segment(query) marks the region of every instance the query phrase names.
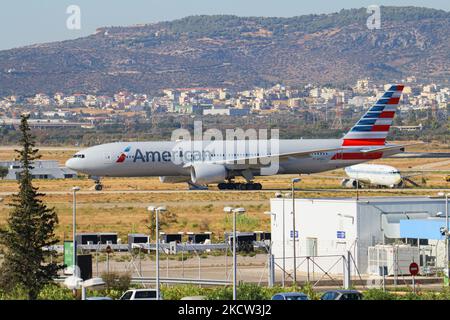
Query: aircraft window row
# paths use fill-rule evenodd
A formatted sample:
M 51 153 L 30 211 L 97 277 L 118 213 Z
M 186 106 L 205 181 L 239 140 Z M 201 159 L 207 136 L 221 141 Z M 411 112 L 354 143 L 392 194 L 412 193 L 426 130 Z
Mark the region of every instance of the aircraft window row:
M 260 154 L 258 153 L 256 154 L 229 154 L 226 156 L 235 156 L 233 157 L 240 156 L 260 156 Z M 212 154 L 212 157 L 220 156 L 223 157 L 226 155 L 224 154 Z M 270 156 L 272 154 L 268 153 L 270 154 L 266 154 Z
M 83 154 L 76 154 L 72 157 L 75 158 L 85 158 L 85 155 Z
M 378 174 L 382 175 L 389 174 L 398 174 L 401 172 L 396 172 L 392 171 L 388 172 L 376 171 L 349 171 L 352 172 L 368 174 Z

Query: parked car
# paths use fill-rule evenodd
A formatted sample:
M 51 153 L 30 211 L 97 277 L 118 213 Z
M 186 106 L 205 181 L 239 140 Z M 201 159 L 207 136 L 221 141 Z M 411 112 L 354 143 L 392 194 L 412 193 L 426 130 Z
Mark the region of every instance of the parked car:
M 120 298 L 119 300 L 157 300 L 156 297 L 157 293 L 156 289 L 132 289 L 134 290 L 129 290 L 124 293 Z M 163 298 L 161 294 L 160 299 L 161 301 Z
M 356 290 L 329 290 L 331 291 L 327 291 L 321 296 L 321 300 L 362 300 L 363 298 L 363 294 Z
M 286 292 L 284 293 L 278 293 L 273 296 L 272 296 L 271 300 L 309 300 L 309 298 L 306 294 L 299 292 Z

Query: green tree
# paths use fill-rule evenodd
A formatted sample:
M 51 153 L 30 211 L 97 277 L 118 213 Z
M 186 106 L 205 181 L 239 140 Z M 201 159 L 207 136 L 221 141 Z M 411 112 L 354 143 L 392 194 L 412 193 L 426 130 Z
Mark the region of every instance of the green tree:
M 9 171 L 7 167 L 0 166 L 0 177 L 2 180 L 7 176 L 8 172 Z
M 34 138 L 30 132 L 30 128 L 27 121 L 29 116 L 22 115 L 20 129 L 22 150 L 15 150 L 18 155 L 22 168 L 19 180 L 19 193 L 14 195 L 12 202 L 12 209 L 7 220 L 6 228 L 0 228 L 0 243 L 5 249 L 4 261 L 0 268 L 0 287 L 7 292 L 20 288 L 25 291 L 29 299 L 37 299 L 39 293 L 45 285 L 52 282 L 61 266 L 49 261 L 50 257 L 55 256 L 55 252 L 41 248 L 54 245 L 58 242 L 54 232 L 58 219 L 56 212 L 53 208 L 48 208 L 40 199 L 44 194 L 38 192 L 38 188 L 33 186 L 31 171 L 33 161 L 39 158 L 38 149 L 34 148 Z

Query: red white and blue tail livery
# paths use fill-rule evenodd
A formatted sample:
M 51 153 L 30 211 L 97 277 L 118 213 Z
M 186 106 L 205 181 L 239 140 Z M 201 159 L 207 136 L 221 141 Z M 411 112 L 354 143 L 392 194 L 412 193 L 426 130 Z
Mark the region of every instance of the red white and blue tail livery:
M 402 85 L 392 85 L 375 104 L 367 112 L 343 138 L 343 146 L 380 146 L 384 145 L 398 105 L 404 86 Z

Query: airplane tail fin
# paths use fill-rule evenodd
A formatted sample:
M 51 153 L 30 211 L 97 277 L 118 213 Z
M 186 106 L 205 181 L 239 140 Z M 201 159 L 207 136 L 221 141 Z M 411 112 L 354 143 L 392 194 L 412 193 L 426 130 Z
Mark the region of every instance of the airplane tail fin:
M 387 136 L 395 114 L 404 85 L 392 85 L 383 95 L 350 130 L 344 137 L 342 146 L 377 146 L 384 145 Z

